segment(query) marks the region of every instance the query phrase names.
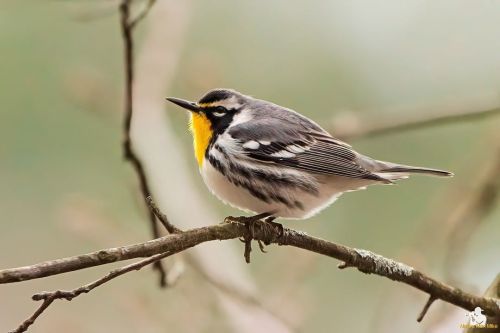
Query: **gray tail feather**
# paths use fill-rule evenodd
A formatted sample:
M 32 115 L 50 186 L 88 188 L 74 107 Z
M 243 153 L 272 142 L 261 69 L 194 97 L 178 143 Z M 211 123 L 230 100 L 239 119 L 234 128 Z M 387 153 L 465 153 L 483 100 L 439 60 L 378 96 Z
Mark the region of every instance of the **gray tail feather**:
M 377 172 L 382 173 L 386 173 L 384 172 L 393 173 L 414 173 L 425 174 L 442 177 L 450 177 L 454 176 L 454 174 L 450 172 L 442 170 L 435 169 L 429 168 L 418 167 L 402 165 L 395 165 L 390 167 L 382 169 Z

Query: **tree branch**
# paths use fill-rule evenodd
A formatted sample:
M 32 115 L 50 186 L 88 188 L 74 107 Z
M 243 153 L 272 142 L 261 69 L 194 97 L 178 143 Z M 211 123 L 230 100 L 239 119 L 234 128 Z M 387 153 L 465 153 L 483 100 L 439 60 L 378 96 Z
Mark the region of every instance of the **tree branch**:
M 139 186 L 146 205 L 149 205 L 148 199 L 151 195 L 151 191 L 149 186 L 144 168 L 140 160 L 134 151 L 131 139 L 131 130 L 133 107 L 134 56 L 133 49 L 134 47 L 132 33 L 138 22 L 149 12 L 155 1 L 153 0 L 149 2 L 145 10 L 134 20 L 131 19 L 130 6 L 132 0 L 122 0 L 120 7 L 120 23 L 124 45 L 125 86 L 125 102 L 124 106 L 125 110 L 123 129 L 124 133 L 123 149 L 125 159 L 131 163 L 139 179 Z M 152 210 L 148 210 L 148 215 L 151 227 L 153 238 L 157 238 L 161 236 L 156 219 L 155 214 Z M 154 268 L 159 272 L 159 283 L 160 287 L 166 287 L 166 273 L 165 269 L 160 261 L 155 261 Z
M 475 296 L 460 289 L 442 283 L 406 265 L 384 257 L 366 250 L 352 248 L 307 235 L 301 232 L 285 228 L 282 236 L 280 228 L 264 223 L 257 222 L 253 231 L 255 239 L 268 243 L 292 246 L 338 259 L 345 263 L 344 267 L 355 267 L 360 271 L 367 274 L 374 274 L 407 284 L 426 293 L 433 298 L 442 300 L 470 311 L 479 305 L 488 316 L 500 316 L 500 302 L 492 298 Z M 49 261 L 34 265 L 10 269 L 0 270 L 0 284 L 30 280 L 124 260 L 141 257 L 148 257 L 162 253 L 166 257 L 208 241 L 233 239 L 250 236 L 248 228 L 237 222 L 232 222 L 194 229 L 145 242 L 121 247 L 106 249 L 82 255 Z
M 406 131 L 447 124 L 476 120 L 484 119 L 491 116 L 500 115 L 500 107 L 495 107 L 497 108 L 462 111 L 443 112 L 435 114 L 422 114 L 412 118 L 405 117 L 400 119 L 392 117 L 383 121 L 364 121 L 360 124 L 355 126 L 344 126 L 340 123 L 334 121 L 331 130 L 334 135 L 344 140 L 349 139 L 365 137 L 374 137 Z
M 43 292 L 33 295 L 32 298 L 35 301 L 43 301 L 39 308 L 35 312 L 34 314 L 27 319 L 11 333 L 18 333 L 25 332 L 46 309 L 57 299 L 63 299 L 70 301 L 74 298 L 84 293 L 88 293 L 97 287 L 117 277 L 134 270 L 138 270 L 150 264 L 162 259 L 170 255 L 168 252 L 154 255 L 146 259 L 140 261 L 114 270 L 103 277 L 95 281 L 75 289 L 69 291 L 59 290 L 48 292 Z

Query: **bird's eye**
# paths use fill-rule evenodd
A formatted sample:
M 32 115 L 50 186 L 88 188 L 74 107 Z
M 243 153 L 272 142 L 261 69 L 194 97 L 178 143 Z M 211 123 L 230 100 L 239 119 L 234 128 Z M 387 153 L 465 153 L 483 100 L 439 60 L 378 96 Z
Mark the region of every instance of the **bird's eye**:
M 213 115 L 218 116 L 216 117 L 221 117 L 225 115 L 227 111 L 223 106 L 218 106 L 213 113 Z

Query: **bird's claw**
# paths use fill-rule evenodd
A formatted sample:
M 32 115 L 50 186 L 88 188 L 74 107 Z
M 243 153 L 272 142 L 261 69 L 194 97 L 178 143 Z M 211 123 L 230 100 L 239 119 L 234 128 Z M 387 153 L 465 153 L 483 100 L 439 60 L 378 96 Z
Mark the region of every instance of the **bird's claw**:
M 284 229 L 282 225 L 278 223 L 273 222 L 275 217 L 268 213 L 264 213 L 253 216 L 239 216 L 237 217 L 229 216 L 224 219 L 224 223 L 240 223 L 244 225 L 248 229 L 248 233 L 243 237 L 238 239 L 243 243 L 245 243 L 245 252 L 244 254 L 246 263 L 250 263 L 250 253 L 252 250 L 252 242 L 255 238 L 255 228 L 256 224 L 260 224 L 259 227 L 263 228 L 265 233 L 265 228 L 271 226 L 276 227 L 280 230 L 278 238 L 282 237 L 284 233 Z M 267 253 L 265 246 L 271 243 L 268 241 L 257 240 L 258 245 L 259 243 L 259 248 L 262 253 Z
M 267 253 L 266 249 L 265 251 L 265 246 L 262 241 L 258 240 L 257 240 L 260 250 L 263 253 Z

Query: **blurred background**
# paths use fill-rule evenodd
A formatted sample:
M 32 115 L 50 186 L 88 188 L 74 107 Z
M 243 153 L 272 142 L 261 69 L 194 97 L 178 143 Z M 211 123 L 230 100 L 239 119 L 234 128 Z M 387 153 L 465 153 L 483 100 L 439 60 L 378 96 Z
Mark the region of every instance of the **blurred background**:
M 158 0 L 136 32 L 137 75 L 133 142 L 143 160 L 158 203 L 175 224 L 183 228 L 220 222 L 224 216 L 241 214 L 212 197 L 201 181 L 192 152 L 186 114 L 165 103 L 163 97 L 172 96 L 195 100 L 210 88 L 227 87 L 295 109 L 351 143 L 360 152 L 380 159 L 451 170 L 457 175 L 449 180 L 416 176 L 393 187 L 382 186 L 344 195 L 336 204 L 308 221 L 282 221 L 286 226 L 353 247 L 362 248 L 402 261 L 439 279 L 481 295 L 500 272 L 500 212 L 497 196 L 500 165 L 500 116 L 375 136 L 356 135 L 357 130 L 376 124 L 456 112 L 486 110 L 500 107 L 500 3 L 492 1 L 289 1 L 186 1 Z M 150 239 L 150 228 L 132 167 L 122 159 L 123 75 L 123 54 L 116 0 L 34 1 L 2 0 L 0 12 L 0 264 L 3 269 Z M 291 248 L 269 246 L 267 255 L 254 251 L 252 265 L 243 264 L 243 246 L 236 240 L 206 247 L 206 253 L 194 252 L 167 260 L 170 271 L 183 271 L 171 288 L 159 289 L 155 272 L 148 268 L 122 277 L 70 302 L 57 302 L 33 325 L 31 332 L 332 332 L 458 332 L 460 323 L 466 323 L 466 311 L 437 301 L 421 324 L 415 320 L 428 296 L 407 286 L 351 269 L 339 271 L 335 260 Z M 29 298 L 37 291 L 74 288 L 100 277 L 117 264 L 12 285 L 0 285 L 0 331 L 12 330 L 38 306 Z M 217 283 L 233 285 L 252 300 L 223 290 Z M 133 12 L 139 13 L 147 2 L 137 0 Z

